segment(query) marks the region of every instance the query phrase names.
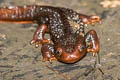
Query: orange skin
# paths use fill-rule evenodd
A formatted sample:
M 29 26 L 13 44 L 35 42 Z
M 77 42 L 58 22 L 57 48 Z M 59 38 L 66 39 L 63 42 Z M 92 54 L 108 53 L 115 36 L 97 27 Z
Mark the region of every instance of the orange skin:
M 32 44 L 34 43 L 36 47 L 39 47 L 39 45 L 42 45 L 41 52 L 42 50 L 43 61 L 48 61 L 57 60 L 66 63 L 74 63 L 78 61 L 83 58 L 86 54 L 91 52 L 93 53 L 93 57 L 97 52 L 98 55 L 99 51 L 99 42 L 96 31 L 94 30 L 90 30 L 86 35 L 84 31 L 84 27 L 86 24 L 90 24 L 94 25 L 97 22 L 101 23 L 100 17 L 96 16 L 89 16 L 78 13 L 70 9 L 57 7 L 45 6 L 34 5 L 31 5 L 27 6 L 21 6 L 15 7 L 9 6 L 11 7 L 0 8 L 0 21 L 1 23 L 6 22 L 22 24 L 31 23 L 37 23 L 39 26 L 35 33 L 34 34 L 31 43 Z M 79 27 L 72 26 L 72 28 L 70 24 L 70 20 L 71 21 L 74 23 L 79 24 Z M 50 34 L 50 39 L 44 39 L 45 32 Z

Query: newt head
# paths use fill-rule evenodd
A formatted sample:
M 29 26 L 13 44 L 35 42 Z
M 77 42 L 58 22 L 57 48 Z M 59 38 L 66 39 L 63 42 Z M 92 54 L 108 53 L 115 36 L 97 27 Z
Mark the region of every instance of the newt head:
M 65 63 L 74 63 L 78 61 L 85 56 L 87 52 L 86 45 L 84 37 L 80 36 L 78 37 L 70 36 L 66 38 L 60 40 L 59 42 L 55 43 L 54 48 L 55 49 L 54 54 L 57 59 L 58 60 Z

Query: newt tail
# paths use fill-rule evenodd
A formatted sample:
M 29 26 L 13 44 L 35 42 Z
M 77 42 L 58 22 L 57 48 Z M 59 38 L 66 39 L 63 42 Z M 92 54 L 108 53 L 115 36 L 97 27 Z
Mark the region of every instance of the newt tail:
M 12 6 L 8 6 L 10 7 L 1 7 L 0 10 L 0 22 L 7 22 L 18 23 L 22 24 L 27 23 L 33 23 L 37 16 L 36 14 L 35 16 L 36 11 L 36 7 L 38 6 L 16 6 L 18 7 Z

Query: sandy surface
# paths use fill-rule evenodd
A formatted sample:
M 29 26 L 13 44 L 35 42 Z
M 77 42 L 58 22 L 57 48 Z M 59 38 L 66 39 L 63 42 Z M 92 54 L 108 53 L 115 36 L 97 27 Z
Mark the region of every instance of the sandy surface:
M 46 5 L 55 6 L 66 7 L 74 9 L 75 11 L 89 15 L 95 15 L 93 14 L 99 15 L 102 19 L 102 24 L 97 24 L 96 26 L 92 27 L 91 26 L 86 28 L 86 32 L 91 29 L 95 29 L 96 30 L 100 40 L 100 44 L 101 50 L 100 49 L 101 64 L 101 68 L 104 72 L 104 75 L 101 74 L 99 70 L 97 70 L 93 72 L 88 75 L 85 75 L 86 72 L 90 70 L 94 63 L 95 59 L 95 58 L 90 55 L 92 54 L 88 54 L 85 58 L 78 62 L 74 64 L 65 64 L 55 61 L 54 60 L 53 64 L 49 64 L 48 62 L 43 63 L 41 60 L 42 60 L 41 52 L 41 48 L 34 48 L 36 47 L 30 45 L 29 43 L 35 30 L 36 30 L 36 25 L 34 24 L 26 24 L 24 25 L 20 24 L 0 23 L 0 80 L 66 80 L 64 77 L 54 72 L 45 65 L 47 65 L 52 68 L 61 73 L 67 75 L 70 79 L 75 80 L 120 80 L 120 28 L 120 6 L 118 6 L 114 8 L 105 8 L 100 5 L 101 0 L 4 0 L 0 0 L 0 6 L 9 5 L 18 5 L 33 4 Z

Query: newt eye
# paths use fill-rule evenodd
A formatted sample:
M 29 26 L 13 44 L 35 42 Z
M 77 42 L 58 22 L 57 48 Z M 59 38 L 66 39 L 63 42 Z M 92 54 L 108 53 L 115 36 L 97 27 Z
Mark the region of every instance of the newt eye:
M 84 45 L 80 47 L 82 48 L 81 49 L 83 50 L 87 47 Z
M 63 49 L 59 48 L 55 51 L 55 54 L 60 56 L 62 54 L 62 50 Z
M 85 47 L 87 46 L 83 45 L 78 47 L 80 51 L 83 51 L 87 48 Z

